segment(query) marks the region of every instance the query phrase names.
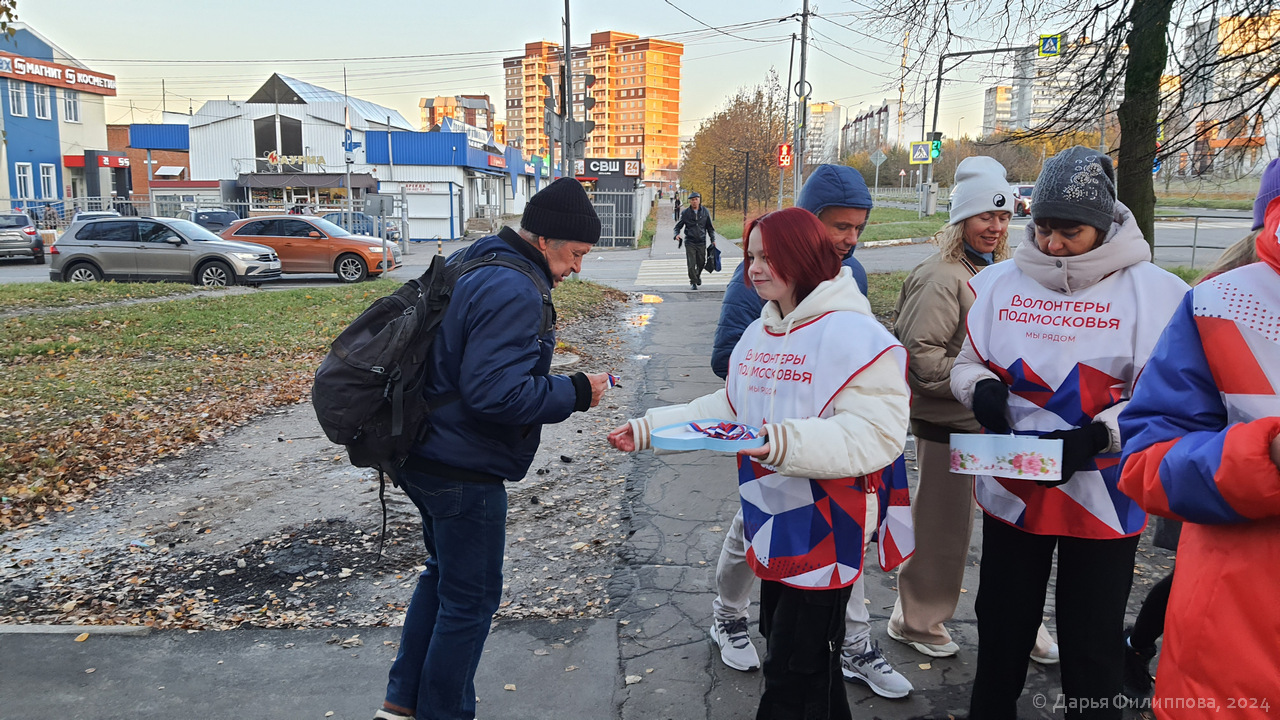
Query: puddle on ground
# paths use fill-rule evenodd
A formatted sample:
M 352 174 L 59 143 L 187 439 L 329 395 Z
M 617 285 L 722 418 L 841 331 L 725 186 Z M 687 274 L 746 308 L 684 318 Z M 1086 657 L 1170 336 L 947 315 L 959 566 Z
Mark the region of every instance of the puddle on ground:
M 641 304 L 659 304 L 663 302 L 662 296 L 649 294 L 643 294 L 641 298 Z

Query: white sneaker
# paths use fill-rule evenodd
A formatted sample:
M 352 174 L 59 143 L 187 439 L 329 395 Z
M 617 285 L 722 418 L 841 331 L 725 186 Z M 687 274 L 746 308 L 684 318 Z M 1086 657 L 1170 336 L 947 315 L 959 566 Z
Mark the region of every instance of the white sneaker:
M 892 699 L 904 698 L 914 689 L 912 683 L 894 669 L 884 657 L 877 643 L 869 643 L 861 653 L 856 653 L 853 648 L 843 648 L 841 655 L 841 669 L 846 680 L 859 680 L 865 683 L 879 696 Z
M 714 620 L 710 630 L 711 639 L 719 646 L 721 659 L 728 667 L 741 671 L 753 671 L 760 667 L 759 656 L 749 637 L 748 621 L 746 617 L 729 620 Z
M 959 647 L 953 640 L 943 644 L 930 644 L 910 640 L 896 631 L 895 631 L 891 623 L 887 627 L 887 633 L 890 638 L 905 644 L 925 655 L 938 658 L 952 657 L 958 653 Z
M 1059 647 L 1043 622 L 1038 630 L 1036 643 L 1030 655 L 1030 659 L 1042 665 L 1052 665 L 1060 662 Z

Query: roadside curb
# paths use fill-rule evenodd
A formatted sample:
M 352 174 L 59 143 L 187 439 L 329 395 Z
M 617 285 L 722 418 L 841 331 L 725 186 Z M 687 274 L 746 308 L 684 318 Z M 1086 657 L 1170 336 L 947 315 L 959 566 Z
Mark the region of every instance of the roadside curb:
M 130 637 L 145 637 L 151 633 L 151 628 L 144 626 L 110 625 L 70 625 L 32 624 L 30 625 L 0 625 L 0 635 L 28 634 L 77 635 L 84 633 L 91 635 L 110 635 Z
M 931 238 L 921 237 L 909 238 L 860 242 L 857 247 L 864 248 L 891 247 L 918 244 L 922 244 L 930 242 Z

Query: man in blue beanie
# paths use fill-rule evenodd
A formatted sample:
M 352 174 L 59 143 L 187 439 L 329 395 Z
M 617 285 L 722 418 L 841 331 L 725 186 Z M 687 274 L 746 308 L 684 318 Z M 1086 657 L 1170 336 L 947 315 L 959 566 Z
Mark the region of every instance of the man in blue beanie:
M 825 164 L 817 167 L 801 189 L 796 205 L 814 213 L 827 228 L 830 239 L 852 274 L 861 292 L 865 295 L 868 289 L 866 271 L 853 255 L 860 234 L 865 227 L 873 202 L 862 175 L 850 166 Z M 711 364 L 713 370 L 721 379 L 727 376 L 730 355 L 745 328 L 759 316 L 765 302 L 742 280 L 743 265 L 738 265 L 727 287 L 714 340 Z
M 862 294 L 867 292 L 866 271 L 851 255 L 866 224 L 873 201 L 862 176 L 853 168 L 840 165 L 820 165 L 812 173 L 800 192 L 797 205 L 815 214 L 827 229 L 829 238 L 850 269 Z M 744 672 L 760 667 L 758 654 L 750 639 L 747 611 L 754 575 L 746 562 L 742 516 L 740 512 L 732 522 L 723 544 L 716 571 L 717 596 L 713 602 L 712 638 L 718 645 L 722 661 L 730 667 Z M 864 601 L 864 581 L 861 576 L 853 586 L 846 613 L 846 632 L 841 654 L 842 673 L 846 679 L 864 682 L 878 695 L 888 698 L 904 698 L 914 689 L 910 681 L 892 668 L 870 636 L 869 612 Z M 727 377 L 730 354 L 746 327 L 760 316 L 764 301 L 742 281 L 743 266 L 739 265 L 726 290 L 715 336 L 712 358 L 712 370 L 722 378 Z

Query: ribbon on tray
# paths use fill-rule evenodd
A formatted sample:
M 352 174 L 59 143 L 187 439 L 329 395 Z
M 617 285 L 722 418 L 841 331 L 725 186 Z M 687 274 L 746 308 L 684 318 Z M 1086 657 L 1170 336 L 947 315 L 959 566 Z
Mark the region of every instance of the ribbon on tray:
M 704 426 L 691 421 L 688 426 L 695 431 L 714 439 L 734 441 L 749 440 L 757 438 L 758 434 L 748 426 L 730 422 L 721 422 L 717 424 Z

